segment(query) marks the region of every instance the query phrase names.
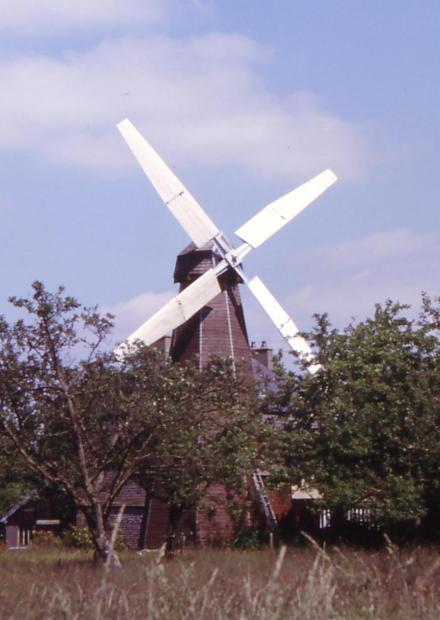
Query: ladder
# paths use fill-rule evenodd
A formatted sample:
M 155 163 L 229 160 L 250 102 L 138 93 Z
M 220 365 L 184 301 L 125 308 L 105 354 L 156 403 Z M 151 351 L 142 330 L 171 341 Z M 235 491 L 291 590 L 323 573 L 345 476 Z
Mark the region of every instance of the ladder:
M 258 469 L 253 473 L 252 478 L 253 484 L 262 506 L 266 521 L 268 527 L 270 531 L 276 531 L 278 523 L 277 518 L 270 502 L 265 492 L 265 488 L 262 474 Z

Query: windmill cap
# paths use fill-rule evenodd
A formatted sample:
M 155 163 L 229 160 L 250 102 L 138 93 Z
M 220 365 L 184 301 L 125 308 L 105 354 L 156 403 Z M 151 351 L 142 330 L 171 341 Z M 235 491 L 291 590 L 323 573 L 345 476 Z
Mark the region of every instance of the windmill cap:
M 214 243 L 211 241 L 198 248 L 192 241 L 177 256 L 174 274 L 174 281 L 180 283 L 187 281 L 189 279 L 193 279 L 201 275 L 211 268 L 221 260 L 221 258 L 216 251 Z

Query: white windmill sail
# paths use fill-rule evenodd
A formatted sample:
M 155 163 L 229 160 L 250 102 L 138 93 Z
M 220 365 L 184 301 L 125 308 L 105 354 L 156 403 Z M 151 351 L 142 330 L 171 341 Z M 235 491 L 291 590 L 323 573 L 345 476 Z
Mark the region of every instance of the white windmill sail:
M 138 162 L 146 174 L 164 202 L 182 226 L 197 247 L 201 247 L 218 234 L 219 230 L 184 186 L 128 119 L 126 119 L 117 124 L 118 128 Z
M 199 310 L 221 292 L 217 276 L 211 268 L 161 308 L 160 310 L 129 336 L 125 343 L 121 344 L 116 351 L 117 355 L 125 352 L 127 345 L 139 340 L 143 341 L 146 345 L 150 345 L 167 333 L 180 325 L 189 319 Z
M 132 124 L 127 119 L 118 124 L 118 128 L 141 166 L 165 203 L 196 245 L 200 247 L 211 240 L 215 241 L 216 247 L 223 260 L 213 269 L 209 270 L 169 302 L 127 339 L 128 344 L 138 340 L 151 344 L 186 321 L 218 294 L 222 291 L 217 278 L 229 268 L 233 268 L 248 286 L 292 349 L 298 353 L 309 364 L 308 368 L 311 373 L 317 372 L 321 365 L 313 363 L 314 357 L 310 347 L 304 338 L 300 336 L 297 326 L 257 276 L 248 281 L 243 272 L 240 263 L 247 253 L 258 246 L 289 222 L 337 180 L 336 175 L 330 170 L 326 170 L 294 190 L 268 205 L 235 232 L 245 242 L 235 250 L 184 186 Z M 116 351 L 124 354 L 127 344 L 122 343 Z
M 242 226 L 234 232 L 237 236 L 254 248 L 257 247 L 290 221 L 311 203 L 337 180 L 336 176 L 332 171 L 328 169 L 302 185 L 268 205 Z
M 314 360 L 314 356 L 310 347 L 306 340 L 300 335 L 298 327 L 263 283 L 260 278 L 256 276 L 246 282 L 249 288 L 280 332 L 283 337 L 294 351 L 304 360 L 309 363 Z M 321 367 L 319 364 L 310 364 L 307 369 L 314 375 Z

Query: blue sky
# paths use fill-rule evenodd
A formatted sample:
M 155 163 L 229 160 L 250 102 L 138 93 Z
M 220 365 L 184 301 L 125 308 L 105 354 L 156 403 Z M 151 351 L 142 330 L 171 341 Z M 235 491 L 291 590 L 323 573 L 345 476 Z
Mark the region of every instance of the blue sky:
M 439 296 L 439 195 L 440 89 L 438 81 L 440 4 L 433 0 L 280 0 L 271 2 L 252 0 L 39 0 L 0 1 L 0 180 L 0 311 L 11 316 L 6 297 L 29 292 L 31 281 L 41 279 L 52 289 L 61 283 L 84 303 L 98 305 L 117 314 L 116 337 L 123 338 L 171 296 L 174 257 L 188 241 L 146 180 L 116 130 L 116 122 L 128 116 L 171 166 L 210 215 L 228 235 L 264 205 L 330 166 L 340 181 L 281 232 L 249 256 L 245 266 L 249 275 L 258 274 L 304 330 L 312 326 L 311 314 L 327 310 L 336 325 L 371 314 L 375 303 L 390 298 L 417 305 L 421 290 Z M 250 337 L 281 345 L 275 331 L 256 303 L 244 294 Z

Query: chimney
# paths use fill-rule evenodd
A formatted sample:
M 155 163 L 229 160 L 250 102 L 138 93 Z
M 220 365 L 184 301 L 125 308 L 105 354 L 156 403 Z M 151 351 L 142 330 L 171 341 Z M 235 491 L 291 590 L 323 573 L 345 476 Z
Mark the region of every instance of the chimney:
M 258 347 L 255 342 L 251 342 L 251 351 L 252 357 L 264 366 L 270 371 L 272 370 L 272 366 L 273 350 L 268 346 L 266 341 L 262 341 L 260 346 Z

